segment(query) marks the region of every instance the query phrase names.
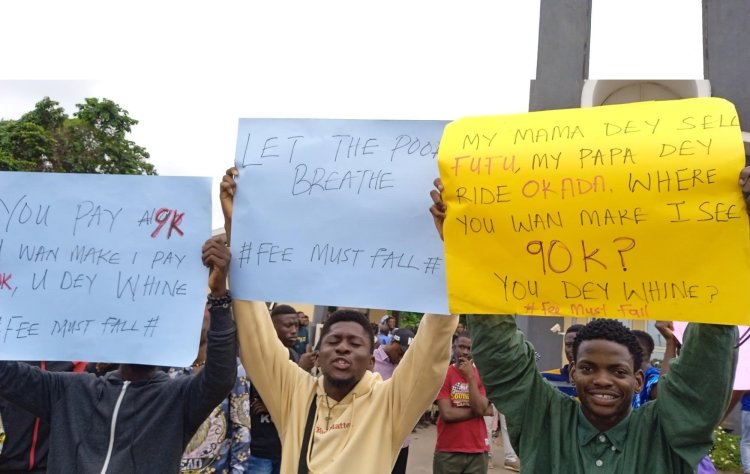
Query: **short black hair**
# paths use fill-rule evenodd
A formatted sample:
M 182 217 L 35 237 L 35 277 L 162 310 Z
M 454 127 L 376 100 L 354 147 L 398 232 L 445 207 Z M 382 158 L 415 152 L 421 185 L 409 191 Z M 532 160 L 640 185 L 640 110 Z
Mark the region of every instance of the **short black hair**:
M 644 331 L 640 330 L 632 330 L 632 332 L 636 337 L 643 347 L 647 348 L 648 354 L 652 354 L 654 350 L 655 346 L 654 340 L 651 335 Z
M 623 345 L 628 348 L 633 360 L 633 366 L 635 370 L 640 369 L 642 362 L 643 356 L 641 347 L 636 337 L 631 330 L 624 326 L 621 322 L 611 319 L 594 319 L 578 331 L 573 344 L 573 361 L 577 363 L 577 356 L 579 347 L 582 342 L 590 340 L 608 340 Z
M 467 331 L 462 331 L 455 336 L 454 342 L 460 338 L 466 338 L 470 340 L 471 342 L 471 336 L 469 332 Z
M 297 312 L 294 308 L 289 305 L 282 304 L 275 306 L 271 312 L 271 318 L 279 315 L 295 314 L 296 316 Z
M 565 332 L 565 336 L 566 335 L 570 333 L 576 333 L 581 330 L 584 326 L 583 324 L 574 324 L 570 326 L 569 326 Z
M 365 314 L 354 310 L 335 310 L 325 322 L 321 331 L 320 341 L 330 332 L 332 325 L 342 322 L 354 322 L 359 324 L 365 332 L 369 343 L 370 353 L 374 352 L 374 339 L 375 337 L 372 328 L 371 323 Z

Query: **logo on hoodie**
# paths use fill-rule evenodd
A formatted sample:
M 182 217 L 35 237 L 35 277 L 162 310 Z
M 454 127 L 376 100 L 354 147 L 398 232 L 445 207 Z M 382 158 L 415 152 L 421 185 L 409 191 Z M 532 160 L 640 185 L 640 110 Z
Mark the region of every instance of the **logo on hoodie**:
M 324 434 L 328 432 L 329 431 L 345 429 L 349 429 L 351 426 L 351 422 L 343 422 L 341 423 L 335 423 L 331 425 L 330 426 L 328 430 L 325 429 L 318 426 L 316 426 L 316 433 L 319 434 Z

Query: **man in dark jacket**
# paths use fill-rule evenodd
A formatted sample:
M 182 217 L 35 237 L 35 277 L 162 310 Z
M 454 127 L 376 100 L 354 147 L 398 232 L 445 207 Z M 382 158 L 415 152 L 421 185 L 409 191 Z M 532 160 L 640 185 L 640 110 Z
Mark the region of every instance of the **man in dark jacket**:
M 49 425 L 37 416 L 0 397 L 0 413 L 7 438 L 0 455 L 0 473 L 4 474 L 27 473 L 42 474 L 46 472 L 49 447 Z M 44 371 L 83 373 L 86 369 L 86 362 L 52 361 L 32 361 L 27 363 Z
M 47 473 L 155 473 L 178 472 L 183 450 L 200 424 L 227 395 L 234 384 L 236 373 L 236 356 L 235 329 L 230 312 L 230 298 L 225 284 L 230 257 L 229 250 L 220 239 L 210 239 L 203 247 L 203 263 L 210 268 L 208 305 L 211 315 L 205 368 L 198 374 L 173 380 L 165 373 L 152 366 L 121 364 L 119 369 L 100 377 L 90 374 L 80 374 L 45 372 L 21 362 L 0 361 L 0 396 L 47 421 L 50 425 L 50 447 Z

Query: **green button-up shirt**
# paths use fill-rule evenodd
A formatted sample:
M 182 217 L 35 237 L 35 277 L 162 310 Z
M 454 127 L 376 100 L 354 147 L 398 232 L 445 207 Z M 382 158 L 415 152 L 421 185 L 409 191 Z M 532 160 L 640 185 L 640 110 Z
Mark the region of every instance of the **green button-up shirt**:
M 577 401 L 561 393 L 542 378 L 536 366 L 533 347 L 516 327 L 514 316 L 471 316 L 468 322 L 473 341 L 473 355 L 490 399 L 506 417 L 511 441 L 519 455 L 524 473 L 613 473 L 624 474 L 693 473 L 699 461 L 708 451 L 712 443 L 712 431 L 722 418 L 730 396 L 737 356 L 737 329 L 733 326 L 690 324 L 686 330 L 683 349 L 680 357 L 672 361 L 670 372 L 659 380 L 659 398 L 632 412 L 616 426 L 605 432 L 600 432 L 585 418 Z

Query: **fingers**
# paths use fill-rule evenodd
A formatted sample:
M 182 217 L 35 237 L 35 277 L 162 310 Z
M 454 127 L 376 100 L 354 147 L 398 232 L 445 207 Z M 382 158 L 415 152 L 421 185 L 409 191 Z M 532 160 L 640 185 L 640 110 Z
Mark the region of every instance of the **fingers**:
M 230 196 L 234 196 L 236 189 L 236 182 L 235 177 L 239 177 L 239 172 L 236 167 L 228 168 L 222 178 L 220 185 L 220 189 L 221 193 Z
M 434 218 L 438 220 L 444 220 L 445 218 L 445 210 L 443 207 L 442 209 L 436 204 L 429 208 L 429 212 L 433 217 Z
M 743 190 L 743 192 L 750 192 L 750 187 L 748 181 L 750 181 L 750 166 L 749 166 L 742 169 L 740 173 L 739 183 Z
M 433 190 L 429 193 L 434 203 L 431 208 L 435 208 L 438 212 L 444 213 L 446 209 L 446 206 L 442 199 L 441 195 L 437 190 Z
M 251 407 L 253 414 L 257 415 L 267 413 L 267 409 L 263 401 L 259 399 L 256 399 L 256 400 L 252 402 Z
M 226 235 L 217 235 L 207 240 L 202 247 L 202 251 L 205 252 L 211 249 L 224 252 L 229 252 L 229 250 L 226 246 Z
M 443 190 L 443 184 L 441 178 L 437 177 L 433 182 L 433 184 L 437 189 L 441 194 Z
M 750 166 L 749 166 L 742 169 L 740 173 L 739 183 L 742 189 L 742 192 L 746 194 L 750 192 Z
M 656 329 L 660 332 L 661 335 L 668 339 L 674 338 L 673 326 L 672 321 L 656 321 L 655 324 Z
M 433 183 L 436 189 L 430 191 L 430 195 L 433 202 L 433 204 L 430 208 L 430 213 L 437 219 L 444 219 L 445 217 L 446 206 L 442 199 L 443 184 L 440 178 L 436 178 Z
M 429 210 L 433 218 L 436 229 L 441 240 L 443 239 L 443 225 L 446 215 L 447 208 L 442 199 L 443 184 L 440 178 L 436 178 L 433 183 L 436 189 L 430 191 L 430 195 L 433 203 Z
M 230 196 L 234 196 L 236 189 L 236 181 L 232 175 L 227 174 L 222 177 L 222 181 L 220 184 L 220 189 L 221 193 L 226 194 Z
M 306 352 L 307 353 L 303 353 L 300 357 L 300 361 L 307 361 L 311 360 L 312 356 L 312 353 Z
M 202 248 L 202 260 L 204 265 L 208 267 L 216 267 L 223 268 L 227 267 L 231 257 L 230 249 L 226 245 L 226 240 L 224 236 L 217 236 L 206 241 Z
M 431 190 L 430 194 L 434 203 L 444 206 L 442 198 L 442 193 L 444 189 L 440 178 L 437 178 L 433 183 L 436 189 Z
M 744 167 L 740 174 L 739 183 L 745 200 L 746 206 L 746 210 L 750 215 L 750 167 Z

